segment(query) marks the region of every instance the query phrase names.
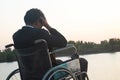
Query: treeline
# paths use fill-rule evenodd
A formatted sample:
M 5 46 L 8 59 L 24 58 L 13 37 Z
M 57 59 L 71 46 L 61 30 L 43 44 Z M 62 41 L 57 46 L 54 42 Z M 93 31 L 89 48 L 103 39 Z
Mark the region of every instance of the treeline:
M 79 41 L 74 42 L 76 41 L 68 41 L 68 44 L 74 44 L 78 51 L 78 52 L 80 55 L 91 54 L 99 53 L 112 52 L 120 51 L 120 39 L 116 38 L 112 38 L 108 40 L 109 41 L 105 40 L 100 42 L 100 44 L 97 44 L 93 42 Z M 0 62 L 9 62 L 17 60 L 16 59 L 15 55 L 15 51 L 10 48 L 9 48 L 7 49 L 6 49 L 2 51 L 0 51 Z
M 118 38 L 112 38 L 108 40 L 109 41 L 105 40 L 100 42 L 100 44 L 97 44 L 93 42 L 88 42 L 84 41 L 86 42 L 80 41 L 75 41 L 77 42 L 73 41 L 69 41 L 68 43 L 73 44 L 75 45 L 77 49 L 79 54 L 85 54 L 98 53 L 112 52 L 115 52 L 120 51 L 120 39 Z
M 8 48 L 2 51 L 0 51 L 0 62 L 9 62 L 17 60 L 16 59 L 14 50 L 10 49 L 12 48 Z

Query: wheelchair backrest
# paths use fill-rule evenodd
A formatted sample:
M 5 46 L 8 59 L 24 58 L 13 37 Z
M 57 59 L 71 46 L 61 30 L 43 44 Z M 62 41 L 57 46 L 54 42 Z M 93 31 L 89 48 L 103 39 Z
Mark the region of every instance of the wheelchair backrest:
M 34 46 L 28 48 L 22 49 L 15 49 L 16 51 L 16 56 L 18 60 L 19 69 L 20 69 L 21 80 L 41 80 L 45 73 L 50 69 L 52 65 L 51 64 L 51 60 L 48 53 L 48 49 L 47 44 L 45 40 L 40 40 L 36 41 Z

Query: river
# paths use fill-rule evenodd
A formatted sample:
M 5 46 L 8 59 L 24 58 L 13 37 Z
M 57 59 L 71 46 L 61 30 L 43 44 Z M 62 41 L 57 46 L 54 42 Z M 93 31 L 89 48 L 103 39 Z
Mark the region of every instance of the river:
M 94 54 L 81 56 L 79 57 L 83 57 L 87 59 L 89 63 L 88 72 L 88 73 L 90 80 L 120 80 L 120 75 L 119 77 L 120 73 L 120 61 L 119 63 L 120 59 L 120 52 L 116 52 L 114 53 L 110 53 Z M 18 66 L 17 67 L 17 62 L 12 62 L 8 63 L 0 63 L 0 80 L 5 80 L 7 75 L 13 70 L 17 68 Z

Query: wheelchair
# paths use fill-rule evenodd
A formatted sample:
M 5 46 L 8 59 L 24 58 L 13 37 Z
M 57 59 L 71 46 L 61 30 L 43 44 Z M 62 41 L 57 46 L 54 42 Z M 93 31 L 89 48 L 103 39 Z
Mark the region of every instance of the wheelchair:
M 13 71 L 7 76 L 6 80 L 89 80 L 89 78 L 87 74 L 87 72 L 81 72 L 80 66 L 79 55 L 77 54 L 77 50 L 75 46 L 72 44 L 70 44 L 65 47 L 53 50 L 52 52 L 49 52 L 46 41 L 42 39 L 39 39 L 34 42 L 35 45 L 31 47 L 23 49 L 15 49 L 15 55 L 16 55 L 19 68 Z M 52 61 L 50 55 L 54 54 L 56 58 L 57 56 L 66 54 L 70 56 L 71 57 L 67 60 L 63 61 L 57 65 L 55 66 L 53 66 Z M 5 46 L 7 48 L 14 46 L 14 44 L 10 44 Z M 85 79 L 82 78 L 82 74 L 86 74 Z

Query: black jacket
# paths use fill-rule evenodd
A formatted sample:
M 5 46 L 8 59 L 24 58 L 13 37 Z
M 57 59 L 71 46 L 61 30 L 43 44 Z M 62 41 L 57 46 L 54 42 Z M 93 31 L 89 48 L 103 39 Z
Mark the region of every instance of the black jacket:
M 62 34 L 61 34 L 56 30 L 52 28 L 49 30 L 49 33 L 48 31 L 44 29 L 32 28 L 25 26 L 23 28 L 14 33 L 13 38 L 15 48 L 20 49 L 26 48 L 31 46 L 34 45 L 34 41 L 38 39 L 45 39 L 47 42 L 49 49 L 51 49 L 55 47 L 62 47 L 66 46 L 67 42 L 67 41 Z

